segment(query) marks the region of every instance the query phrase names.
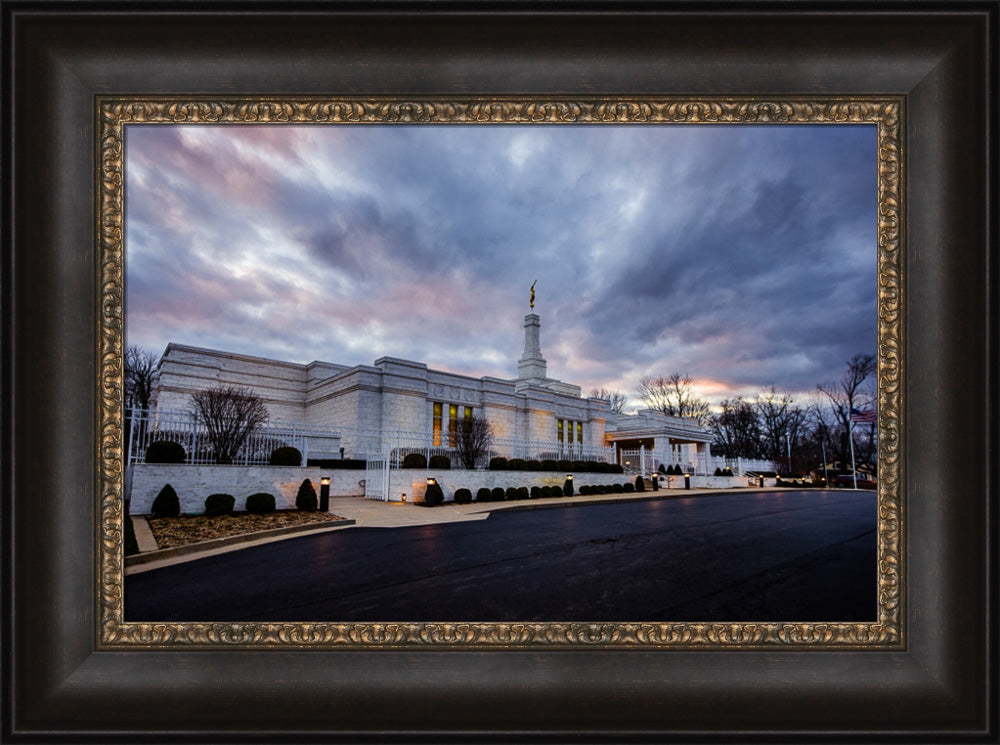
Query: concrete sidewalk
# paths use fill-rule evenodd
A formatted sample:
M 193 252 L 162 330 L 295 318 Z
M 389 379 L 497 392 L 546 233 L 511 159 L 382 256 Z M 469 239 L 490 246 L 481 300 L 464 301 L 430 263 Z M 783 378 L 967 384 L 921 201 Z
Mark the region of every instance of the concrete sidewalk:
M 436 507 L 426 507 L 410 502 L 383 502 L 362 497 L 331 497 L 328 511 L 346 519 L 331 525 L 313 523 L 286 529 L 235 536 L 171 549 L 151 550 L 156 546 L 144 517 L 133 516 L 133 523 L 142 553 L 126 558 L 125 574 L 130 575 L 214 555 L 290 538 L 358 527 L 379 528 L 392 528 L 484 520 L 493 512 L 563 507 L 575 504 L 603 504 L 642 500 L 679 498 L 741 492 L 751 493 L 759 489 L 739 488 L 727 490 L 697 489 L 686 490 L 678 489 L 597 495 L 592 495 L 485 503 L 475 502 L 463 505 L 447 502 Z

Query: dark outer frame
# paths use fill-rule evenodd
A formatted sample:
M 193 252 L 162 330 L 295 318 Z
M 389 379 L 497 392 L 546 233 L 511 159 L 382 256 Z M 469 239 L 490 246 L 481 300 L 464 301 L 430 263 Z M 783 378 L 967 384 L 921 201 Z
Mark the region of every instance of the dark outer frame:
M 2 6 L 4 163 L 3 338 L 3 737 L 5 742 L 269 742 L 529 740 L 534 741 L 997 741 L 996 465 L 997 424 L 996 101 L 998 4 L 994 2 L 870 6 L 836 4 L 542 5 L 323 4 L 116 4 L 9 2 Z M 211 650 L 96 651 L 95 544 L 97 325 L 94 96 L 134 94 L 602 95 L 906 95 L 906 141 L 904 476 L 907 648 L 903 651 L 630 651 L 566 650 L 429 651 Z

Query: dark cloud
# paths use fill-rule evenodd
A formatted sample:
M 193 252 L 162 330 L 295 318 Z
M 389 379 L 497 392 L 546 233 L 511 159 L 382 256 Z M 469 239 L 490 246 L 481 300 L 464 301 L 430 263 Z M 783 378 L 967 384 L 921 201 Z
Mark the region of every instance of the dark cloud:
M 535 279 L 550 374 L 568 381 L 600 385 L 653 371 L 681 371 L 737 387 L 771 385 L 802 392 L 838 375 L 845 361 L 858 351 L 875 351 L 875 136 L 873 127 L 745 126 L 679 127 L 156 127 L 131 127 L 127 143 L 128 333 L 158 347 L 170 340 L 305 361 L 368 362 L 383 354 L 408 357 L 469 374 L 513 377 L 519 356 L 528 285 Z

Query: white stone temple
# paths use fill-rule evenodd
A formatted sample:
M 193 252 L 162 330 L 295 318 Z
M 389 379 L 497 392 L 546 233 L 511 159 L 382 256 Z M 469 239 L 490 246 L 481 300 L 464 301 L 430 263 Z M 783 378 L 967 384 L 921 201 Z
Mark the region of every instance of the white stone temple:
M 348 366 L 318 361 L 300 364 L 169 343 L 159 362 L 153 397 L 155 408 L 161 412 L 188 410 L 192 393 L 225 384 L 249 388 L 265 401 L 272 422 L 292 422 L 314 431 L 344 432 L 337 444 L 345 448 L 343 458 L 375 457 L 371 438 L 351 437 L 354 432 L 379 432 L 383 442 L 389 438 L 414 435 L 428 436 L 434 445 L 447 447 L 449 436 L 464 418 L 483 417 L 492 425 L 495 441 L 547 443 L 561 457 L 585 456 L 627 449 L 668 452 L 691 461 L 706 454 L 712 436 L 691 420 L 667 416 L 647 409 L 632 415 L 614 415 L 607 400 L 581 396 L 581 387 L 548 377 L 540 341 L 541 318 L 533 312 L 524 317 L 525 345 L 515 378 L 473 377 L 428 368 L 425 363 L 383 356 L 371 365 Z

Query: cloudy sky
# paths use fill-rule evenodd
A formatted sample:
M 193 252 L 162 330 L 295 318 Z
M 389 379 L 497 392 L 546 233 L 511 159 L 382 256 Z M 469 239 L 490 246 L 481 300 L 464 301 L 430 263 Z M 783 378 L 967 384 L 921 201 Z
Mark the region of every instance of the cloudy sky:
M 839 376 L 850 356 L 876 351 L 876 134 L 874 126 L 649 126 L 212 126 L 134 125 L 126 130 L 126 340 L 160 354 L 168 341 L 290 361 L 366 364 L 390 355 L 473 376 L 516 377 L 531 283 L 537 279 L 535 311 L 541 316 L 541 343 L 550 376 L 579 385 L 632 392 L 644 375 L 689 374 L 703 396 L 712 402 L 772 385 L 800 396 Z

